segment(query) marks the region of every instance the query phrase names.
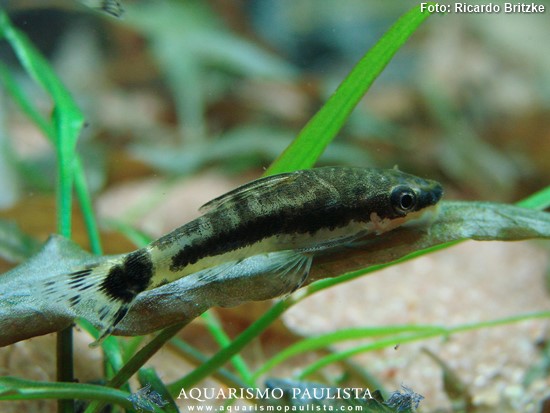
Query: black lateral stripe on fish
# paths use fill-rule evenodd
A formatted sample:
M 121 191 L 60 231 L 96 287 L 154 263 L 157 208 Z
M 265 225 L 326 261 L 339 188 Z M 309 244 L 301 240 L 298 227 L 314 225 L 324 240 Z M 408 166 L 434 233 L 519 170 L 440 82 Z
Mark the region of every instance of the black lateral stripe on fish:
M 205 204 L 201 209 L 203 215 L 140 249 L 97 265 L 47 280 L 42 286 L 52 299 L 65 301 L 79 317 L 99 319 L 102 325 L 100 340 L 112 332 L 118 322 L 122 320 L 139 293 L 199 272 L 201 280 L 215 280 L 225 271 L 245 259 L 260 254 L 271 253 L 276 262 L 270 271 L 282 281 L 280 295 L 291 292 L 303 284 L 309 272 L 315 254 L 328 249 L 349 244 L 366 235 L 383 233 L 419 217 L 436 205 L 443 193 L 441 185 L 434 181 L 422 179 L 394 169 L 389 170 L 346 167 L 325 167 L 271 176 L 251 182 Z

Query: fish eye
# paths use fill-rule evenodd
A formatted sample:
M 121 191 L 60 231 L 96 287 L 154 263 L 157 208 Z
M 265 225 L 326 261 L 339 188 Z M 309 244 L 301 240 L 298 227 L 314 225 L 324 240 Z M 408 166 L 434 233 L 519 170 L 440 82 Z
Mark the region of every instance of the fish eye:
M 398 213 L 405 214 L 415 209 L 417 202 L 417 197 L 415 193 L 411 188 L 404 186 L 400 186 L 393 189 L 391 196 L 391 202 L 393 207 Z

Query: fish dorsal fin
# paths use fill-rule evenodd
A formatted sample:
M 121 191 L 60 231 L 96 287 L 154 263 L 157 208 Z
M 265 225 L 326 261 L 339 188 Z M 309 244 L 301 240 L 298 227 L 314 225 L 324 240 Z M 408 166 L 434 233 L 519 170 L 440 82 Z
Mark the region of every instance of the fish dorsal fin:
M 216 198 L 206 203 L 198 209 L 202 214 L 213 210 L 228 202 L 238 202 L 248 198 L 260 191 L 263 193 L 269 192 L 275 190 L 281 186 L 293 182 L 298 176 L 298 172 L 291 172 L 265 177 L 243 185 Z

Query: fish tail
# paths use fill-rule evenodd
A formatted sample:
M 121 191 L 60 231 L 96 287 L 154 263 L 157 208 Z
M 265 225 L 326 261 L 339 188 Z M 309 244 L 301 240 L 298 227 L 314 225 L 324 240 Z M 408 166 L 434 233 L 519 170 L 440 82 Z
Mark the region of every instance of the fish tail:
M 136 296 L 147 288 L 152 277 L 152 265 L 148 252 L 144 250 L 138 250 L 119 258 L 106 261 L 96 265 L 89 266 L 67 274 L 58 275 L 45 280 L 41 288 L 43 293 L 47 294 L 48 299 L 64 305 L 73 310 L 76 316 L 86 319 L 100 329 L 99 338 L 91 346 L 98 346 L 103 339 L 112 333 L 117 325 L 121 322 L 135 301 Z

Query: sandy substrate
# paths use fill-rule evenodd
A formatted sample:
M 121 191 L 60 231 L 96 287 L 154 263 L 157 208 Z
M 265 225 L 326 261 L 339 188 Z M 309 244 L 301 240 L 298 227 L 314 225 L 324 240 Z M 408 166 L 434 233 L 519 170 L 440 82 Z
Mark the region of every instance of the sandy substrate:
M 286 314 L 285 321 L 290 328 L 308 336 L 348 327 L 395 325 L 400 324 L 431 324 L 447 326 L 491 320 L 530 312 L 543 311 L 550 309 L 550 298 L 544 287 L 544 275 L 548 267 L 548 257 L 546 252 L 531 242 L 512 243 L 472 241 L 374 274 L 313 296 Z M 537 341 L 548 338 L 549 320 L 531 320 L 515 324 L 454 334 L 447 339 L 436 339 L 399 345 L 397 349 L 392 348 L 354 357 L 356 362 L 384 380 L 388 389 L 398 389 L 402 383 L 426 397 L 422 404 L 426 408 L 449 406 L 449 402 L 442 389 L 441 369 L 420 350 L 427 347 L 456 372 L 470 390 L 476 405 L 500 406 L 496 411 L 536 411 L 532 403 L 550 394 L 550 381 L 538 381 L 526 390 L 520 385 L 527 370 L 540 360 L 541 355 L 536 345 Z M 340 345 L 336 349 L 344 349 L 350 346 Z

